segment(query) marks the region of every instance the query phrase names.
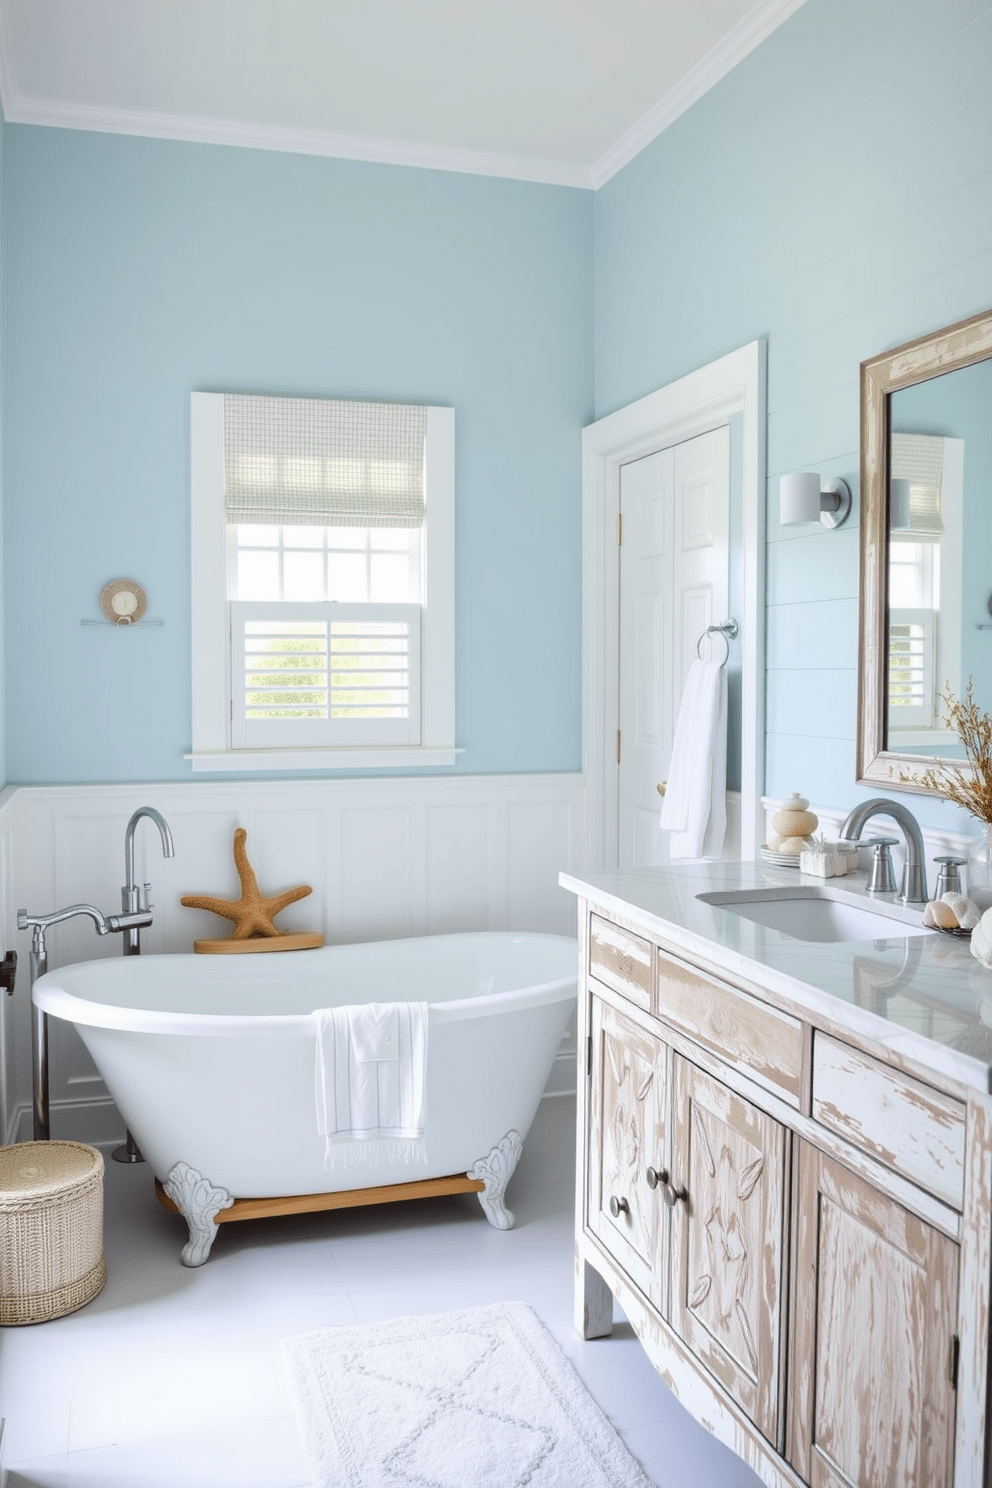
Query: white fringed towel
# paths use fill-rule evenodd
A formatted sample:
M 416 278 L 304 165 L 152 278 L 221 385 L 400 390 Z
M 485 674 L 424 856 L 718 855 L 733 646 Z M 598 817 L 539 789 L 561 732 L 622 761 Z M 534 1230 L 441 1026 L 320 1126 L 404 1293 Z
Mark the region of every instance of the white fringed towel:
M 426 1161 L 426 1087 L 428 1008 L 426 1003 L 372 1003 L 319 1010 L 312 1014 L 316 1025 L 315 1094 L 318 1132 L 326 1138 L 325 1167 L 331 1169 L 361 1163 Z
M 671 859 L 720 858 L 726 829 L 727 688 L 725 668 L 719 662 L 694 660 L 687 676 L 675 732 L 669 775 L 660 820 L 661 829 L 671 833 L 669 853 Z

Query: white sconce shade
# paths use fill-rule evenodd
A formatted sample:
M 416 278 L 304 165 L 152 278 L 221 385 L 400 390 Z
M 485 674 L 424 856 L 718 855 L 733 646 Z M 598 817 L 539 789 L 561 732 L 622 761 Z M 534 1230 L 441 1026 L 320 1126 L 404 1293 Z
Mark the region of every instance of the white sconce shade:
M 909 479 L 901 478 L 892 478 L 890 482 L 889 513 L 889 530 L 910 530 L 911 524 L 910 491 L 911 483 Z
M 819 473 L 797 472 L 780 477 L 780 521 L 782 525 L 793 525 L 818 523 L 820 518 L 820 493 L 821 485 Z
M 831 528 L 841 526 L 849 514 L 852 503 L 850 490 L 846 482 L 839 478 L 828 481 L 822 488 L 820 474 L 813 472 L 794 472 L 780 477 L 780 525 L 821 524 Z

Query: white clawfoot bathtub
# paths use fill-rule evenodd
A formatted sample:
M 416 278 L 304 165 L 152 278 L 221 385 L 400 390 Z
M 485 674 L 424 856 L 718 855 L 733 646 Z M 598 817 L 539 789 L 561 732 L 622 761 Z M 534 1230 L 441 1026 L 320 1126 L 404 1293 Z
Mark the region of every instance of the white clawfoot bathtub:
M 34 1000 L 47 1014 L 73 1022 L 149 1165 L 191 1227 L 183 1261 L 194 1266 L 207 1258 L 219 1214 L 235 1201 L 326 1194 L 469 1174 L 484 1183 L 478 1199 L 497 1229 L 513 1225 L 502 1198 L 545 1086 L 576 998 L 576 941 L 561 936 L 508 932 L 486 932 L 405 939 L 269 955 L 158 955 L 77 963 L 49 973 L 34 983 Z M 372 1002 L 428 1002 L 427 1162 L 362 1165 L 326 1172 L 324 1139 L 317 1131 L 314 1093 L 315 1029 L 310 1014 L 318 1008 Z

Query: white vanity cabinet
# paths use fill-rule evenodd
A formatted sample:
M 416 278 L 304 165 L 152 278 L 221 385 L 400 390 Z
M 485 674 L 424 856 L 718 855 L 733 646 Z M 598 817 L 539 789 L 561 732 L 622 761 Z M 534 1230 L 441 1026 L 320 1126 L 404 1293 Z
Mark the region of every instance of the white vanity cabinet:
M 576 1325 L 586 1338 L 609 1334 L 615 1295 L 660 1374 L 688 1408 L 774 1488 L 989 1488 L 986 1399 L 992 1208 L 992 1148 L 989 1098 L 922 1069 L 851 1029 L 740 976 L 737 983 L 684 954 L 647 917 L 580 899 L 580 1103 L 576 1240 Z

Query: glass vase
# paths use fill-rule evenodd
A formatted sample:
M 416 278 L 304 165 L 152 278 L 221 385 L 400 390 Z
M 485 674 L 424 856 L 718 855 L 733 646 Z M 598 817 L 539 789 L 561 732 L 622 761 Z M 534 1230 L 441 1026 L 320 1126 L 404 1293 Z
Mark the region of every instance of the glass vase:
M 992 824 L 982 823 L 980 835 L 973 839 L 968 850 L 966 892 L 979 909 L 983 912 L 992 906 Z

